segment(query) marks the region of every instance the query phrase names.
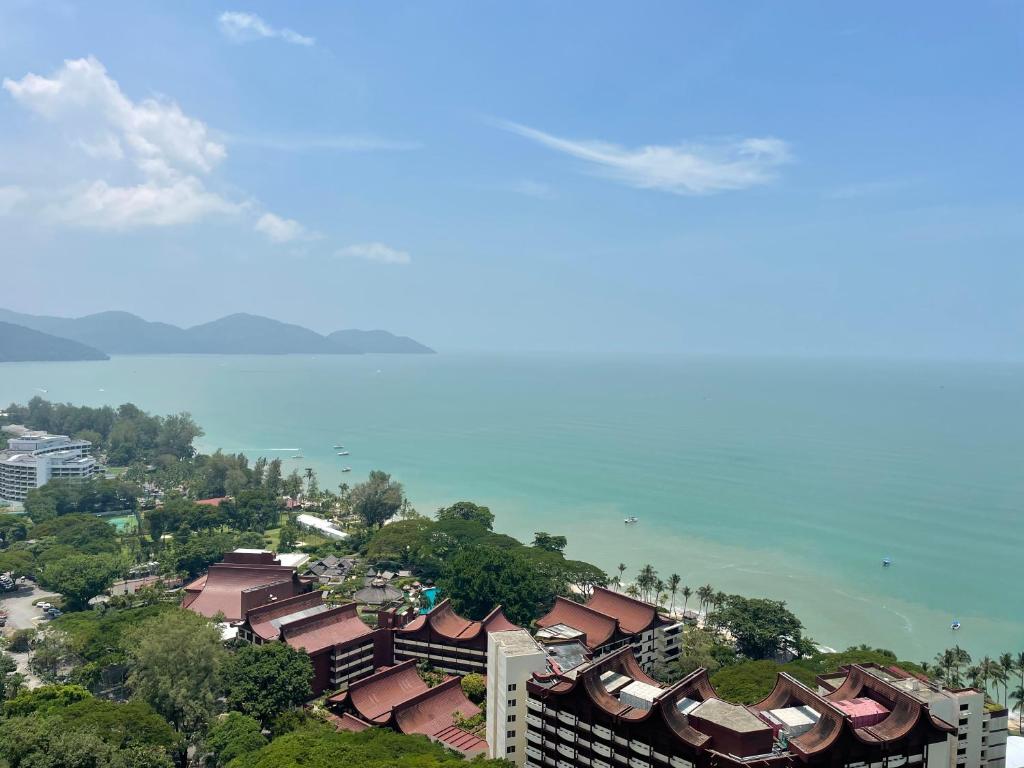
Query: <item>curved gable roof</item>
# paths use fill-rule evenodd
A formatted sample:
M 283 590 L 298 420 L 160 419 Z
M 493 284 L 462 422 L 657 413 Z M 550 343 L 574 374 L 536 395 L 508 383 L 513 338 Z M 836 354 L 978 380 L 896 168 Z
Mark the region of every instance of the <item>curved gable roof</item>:
M 350 684 L 348 694 L 348 700 L 363 719 L 378 725 L 386 724 L 390 720 L 392 711 L 395 706 L 429 689 L 417 673 L 414 660 L 411 659 L 395 666 L 390 667 Z
M 559 596 L 557 596 L 554 605 L 547 615 L 537 620 L 537 626 L 544 628 L 563 624 L 584 633 L 587 647 L 594 649 L 605 643 L 616 633 L 619 623 L 615 618 L 589 607 Z
M 623 631 L 632 634 L 640 633 L 655 624 L 661 623 L 657 609 L 654 605 L 644 602 L 602 587 L 595 587 L 592 596 L 586 603 L 587 607 L 611 617 L 618 619 L 619 624 Z
M 238 621 L 243 618 L 242 611 L 243 606 L 242 593 L 255 588 L 291 583 L 294 576 L 294 569 L 284 566 L 271 566 L 225 563 L 221 563 L 210 566 L 200 592 L 184 606 L 197 613 L 211 618 L 221 612 L 228 621 Z
M 429 613 L 421 615 L 405 626 L 396 630 L 401 634 L 413 633 L 420 630 L 427 624 L 437 633 L 451 640 L 466 640 L 477 637 L 481 632 L 495 632 L 521 629 L 505 617 L 500 605 L 495 607 L 482 621 L 469 620 L 457 614 L 451 606 L 450 599 L 446 598 L 435 606 Z
M 281 626 L 282 639 L 291 647 L 303 649 L 308 653 L 315 653 L 352 640 L 372 634 L 372 630 L 359 618 L 356 603 L 349 604 L 332 608 L 325 612 L 297 619 Z
M 314 590 L 251 609 L 247 613 L 246 620 L 254 633 L 264 640 L 277 640 L 281 634 L 281 628 L 276 620 L 301 611 L 323 605 L 323 592 Z

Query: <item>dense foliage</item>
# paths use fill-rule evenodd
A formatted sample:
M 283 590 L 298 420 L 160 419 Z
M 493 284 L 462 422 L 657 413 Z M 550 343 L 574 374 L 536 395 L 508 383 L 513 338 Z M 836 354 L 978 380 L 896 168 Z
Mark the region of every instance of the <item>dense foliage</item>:
M 247 645 L 237 650 L 225 663 L 222 671 L 227 701 L 229 706 L 267 725 L 287 709 L 300 705 L 311 696 L 312 666 L 309 655 L 284 643 L 271 643 L 260 645 Z
M 211 754 L 211 760 L 207 762 L 212 764 L 213 768 L 220 768 L 236 758 L 259 750 L 267 745 L 268 741 L 263 735 L 260 723 L 255 719 L 237 712 L 230 712 L 216 720 L 203 742 Z
M 110 480 L 103 478 L 94 478 L 86 482 L 74 482 L 55 480 L 28 492 L 24 505 L 25 510 L 34 522 L 39 523 L 57 517 L 74 514 L 91 514 L 116 511 L 134 512 L 141 491 L 137 486 L 117 480 Z
M 384 729 L 372 729 L 359 733 L 338 732 L 326 725 L 309 725 L 274 739 L 268 746 L 235 759 L 230 768 L 327 768 L 342 766 L 358 766 L 362 768 L 463 768 L 467 764 L 462 757 L 421 736 L 408 736 Z M 507 762 L 481 759 L 470 764 L 490 768 L 501 768 L 511 766 Z
M 752 659 L 773 659 L 786 650 L 801 655 L 809 650 L 802 634 L 803 626 L 799 619 L 785 607 L 784 602 L 760 598 L 747 598 L 737 595 L 728 595 L 721 606 L 709 615 L 708 622 L 711 627 L 729 632 L 735 640 L 737 649 L 743 656 Z
M 516 553 L 492 547 L 474 547 L 462 550 L 449 561 L 437 581 L 439 588 L 451 598 L 453 608 L 460 614 L 475 620 L 483 619 L 497 604 L 501 605 L 507 618 L 514 623 L 526 626 L 549 609 L 553 600 L 551 582 L 542 576 L 527 559 Z

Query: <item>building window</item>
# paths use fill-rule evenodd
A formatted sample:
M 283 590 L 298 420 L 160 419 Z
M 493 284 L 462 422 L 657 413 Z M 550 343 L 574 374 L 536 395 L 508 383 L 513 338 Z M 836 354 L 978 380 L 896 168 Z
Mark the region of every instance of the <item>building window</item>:
M 517 702 L 516 699 L 509 699 L 507 702 L 507 707 L 512 708 L 516 707 Z
M 507 717 L 507 722 L 511 723 L 516 721 L 516 714 L 509 714 Z
M 958 748 L 957 753 L 958 757 L 959 756 L 965 755 L 966 751 L 966 747 L 961 747 L 963 748 Z
M 515 745 L 511 745 L 506 747 L 506 754 L 510 754 L 515 752 L 517 750 L 516 749 Z
M 517 683 L 512 683 L 508 685 L 508 692 L 512 692 L 516 691 L 517 687 Z
M 969 707 L 969 703 L 964 703 L 959 706 L 960 711 L 964 711 L 968 709 Z
M 506 737 L 509 738 L 515 738 L 516 732 L 515 730 L 508 730 L 506 733 Z

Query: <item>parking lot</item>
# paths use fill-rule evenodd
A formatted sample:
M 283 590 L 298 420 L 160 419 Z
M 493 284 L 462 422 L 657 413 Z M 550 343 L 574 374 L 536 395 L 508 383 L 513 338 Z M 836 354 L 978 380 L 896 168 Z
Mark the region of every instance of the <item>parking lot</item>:
M 38 601 L 56 597 L 55 593 L 44 590 L 30 583 L 15 591 L 0 594 L 0 610 L 6 611 L 8 615 L 6 625 L 0 632 L 7 636 L 19 629 L 33 628 L 42 623 L 42 610 L 33 604 Z M 40 681 L 28 670 L 28 653 L 11 653 L 17 664 L 19 672 L 25 674 L 27 683 L 34 688 Z

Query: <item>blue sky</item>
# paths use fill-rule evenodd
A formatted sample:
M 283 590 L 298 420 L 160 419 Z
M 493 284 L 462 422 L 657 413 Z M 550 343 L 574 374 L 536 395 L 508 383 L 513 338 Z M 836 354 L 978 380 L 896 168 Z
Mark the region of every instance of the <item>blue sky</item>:
M 1021 359 L 1024 355 L 1024 208 L 1021 195 L 1024 5 L 1016 2 L 942 3 L 452 3 L 53 3 L 13 2 L 0 5 L 0 247 L 5 303 L 16 310 L 69 315 L 115 308 L 185 325 L 244 310 L 327 330 L 386 327 L 442 349 L 557 350 Z

